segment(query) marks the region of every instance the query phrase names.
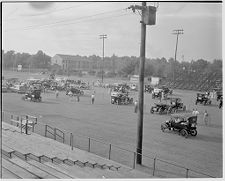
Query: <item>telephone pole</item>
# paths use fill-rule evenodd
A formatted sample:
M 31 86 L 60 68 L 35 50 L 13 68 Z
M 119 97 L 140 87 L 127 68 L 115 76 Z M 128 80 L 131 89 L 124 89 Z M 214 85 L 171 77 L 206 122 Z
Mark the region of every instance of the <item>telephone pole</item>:
M 156 7 L 152 6 L 146 6 L 146 2 L 142 2 L 142 6 L 137 5 L 131 6 L 127 9 L 132 9 L 134 13 L 136 9 L 137 10 L 141 10 L 141 22 L 140 20 L 141 26 L 141 38 L 140 53 L 140 57 L 139 76 L 139 84 L 138 103 L 138 113 L 137 132 L 137 144 L 136 153 L 137 151 L 136 159 L 136 163 L 138 164 L 142 164 L 142 154 L 143 126 L 143 117 L 144 97 L 144 79 L 145 59 L 145 52 L 146 32 L 146 25 L 155 25 L 156 13 Z
M 107 37 L 107 35 L 102 34 L 101 36 L 100 34 L 100 39 L 102 39 L 103 41 L 103 53 L 102 66 L 102 84 L 103 82 L 103 75 L 104 63 L 104 39 L 108 38 Z
M 175 62 L 173 74 L 173 80 L 175 80 L 175 70 L 176 62 L 177 52 L 178 42 L 178 38 L 180 34 L 183 34 L 183 29 L 177 29 L 172 31 L 174 32 L 171 34 L 177 35 L 176 43 L 175 52 Z

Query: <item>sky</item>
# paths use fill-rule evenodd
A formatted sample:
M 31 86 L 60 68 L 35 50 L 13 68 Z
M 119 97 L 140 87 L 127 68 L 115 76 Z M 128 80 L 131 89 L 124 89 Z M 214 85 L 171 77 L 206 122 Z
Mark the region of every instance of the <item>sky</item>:
M 4 51 L 12 50 L 34 54 L 39 50 L 51 56 L 58 54 L 64 54 L 88 56 L 95 54 L 101 56 L 103 52 L 103 41 L 98 36 L 102 34 L 107 34 L 107 39 L 105 39 L 105 56 L 111 56 L 114 54 L 118 56 L 140 56 L 141 26 L 140 22 L 141 17 L 138 11 L 134 12 L 130 9 L 126 9 L 131 5 L 141 5 L 140 2 L 66 2 L 37 3 L 33 2 L 27 3 L 23 2 L 11 2 L 9 3 L 3 2 L 2 7 L 2 47 Z M 176 40 L 176 35 L 172 34 L 175 29 L 183 29 L 184 34 L 179 35 L 178 43 L 177 56 L 177 61 L 187 61 L 196 60 L 202 58 L 209 61 L 216 59 L 222 59 L 222 3 L 165 2 L 153 3 L 147 2 L 147 6 L 157 6 L 156 19 L 156 24 L 151 26 L 147 25 L 146 32 L 146 58 L 159 58 L 164 57 L 168 59 L 172 56 L 174 59 Z

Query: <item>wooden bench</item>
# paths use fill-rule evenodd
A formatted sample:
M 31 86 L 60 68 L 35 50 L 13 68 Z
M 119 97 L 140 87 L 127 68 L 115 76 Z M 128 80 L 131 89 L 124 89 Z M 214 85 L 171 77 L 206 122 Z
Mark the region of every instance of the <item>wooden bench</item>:
M 10 158 L 12 158 L 12 154 L 16 151 L 12 149 L 3 144 L 2 143 L 2 147 L 1 150 L 2 148 L 2 153 L 6 156 Z

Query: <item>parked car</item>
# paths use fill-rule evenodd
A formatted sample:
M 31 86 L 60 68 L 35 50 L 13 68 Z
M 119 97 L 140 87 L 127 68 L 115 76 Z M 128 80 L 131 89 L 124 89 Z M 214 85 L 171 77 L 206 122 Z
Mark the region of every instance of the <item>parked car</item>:
M 30 89 L 32 90 L 28 90 L 22 98 L 22 100 L 27 100 L 35 102 L 41 102 L 42 100 L 41 94 L 41 90 L 39 89 Z
M 159 98 L 161 98 L 163 90 L 164 89 L 154 88 L 152 94 L 152 99 Z
M 155 103 L 155 106 L 152 106 L 150 110 L 150 113 L 153 113 L 151 114 L 156 113 L 163 114 L 164 113 L 168 113 L 168 112 L 170 109 L 170 105 L 163 103 Z
M 118 105 L 122 104 L 126 105 L 129 104 L 133 104 L 133 98 L 129 96 L 128 97 L 128 93 L 115 92 L 111 92 L 111 104 L 118 104 Z
M 178 131 L 179 133 L 180 134 L 186 138 L 189 136 L 187 135 L 196 136 L 197 134 L 197 116 L 193 115 L 189 113 L 190 114 L 173 114 L 170 119 L 165 121 L 165 122 L 161 124 L 161 129 L 163 132 L 167 129 L 169 130 Z
M 151 92 L 155 89 L 150 85 L 145 85 L 145 90 L 143 90 L 147 93 L 153 93 Z
M 181 99 L 182 98 L 178 98 L 172 97 L 174 98 L 169 98 L 170 100 L 170 113 L 174 113 L 178 111 L 178 110 L 181 111 L 179 110 L 183 111 L 186 111 L 186 107 L 183 103 Z
M 84 95 L 84 91 L 81 90 L 77 88 L 73 87 L 71 88 L 70 88 L 66 91 L 66 95 L 71 96 L 71 97 L 74 96 L 79 96 L 77 95 L 81 96 L 79 95 Z
M 170 96 L 173 92 L 173 90 L 168 88 L 167 86 L 160 86 L 159 88 L 163 90 L 164 94 L 170 94 Z
M 208 105 L 206 104 L 210 105 L 211 103 L 211 101 L 208 95 L 204 93 L 197 93 L 197 96 L 195 104 L 197 105 L 199 103 L 204 105 Z
M 25 93 L 27 89 L 27 87 L 23 85 L 13 85 L 13 86 L 9 88 L 11 92 L 25 94 Z

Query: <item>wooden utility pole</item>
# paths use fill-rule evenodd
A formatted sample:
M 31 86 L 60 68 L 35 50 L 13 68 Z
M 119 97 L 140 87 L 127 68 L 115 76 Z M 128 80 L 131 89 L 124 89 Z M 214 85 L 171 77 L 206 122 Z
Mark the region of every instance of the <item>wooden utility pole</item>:
M 139 85 L 138 90 L 139 88 L 138 99 L 138 113 L 137 132 L 137 144 L 136 153 L 137 151 L 136 159 L 136 163 L 138 164 L 142 164 L 142 152 L 143 132 L 143 118 L 144 98 L 144 79 L 145 59 L 145 52 L 146 32 L 146 25 L 154 25 L 155 23 L 155 19 L 156 7 L 150 6 L 146 6 L 146 2 L 142 2 L 142 6 L 134 5 L 136 6 L 131 6 L 127 9 L 131 9 L 130 8 L 135 12 L 135 10 L 141 10 L 141 36 L 140 56 L 139 76 Z
M 103 39 L 103 54 L 102 67 L 102 76 L 101 74 L 102 78 L 102 84 L 103 82 L 103 76 L 104 62 L 104 39 L 108 38 L 107 37 L 107 35 L 103 35 L 105 34 L 101 35 L 100 34 L 100 39 Z
M 171 33 L 177 35 L 176 43 L 175 52 L 175 60 L 174 58 L 175 62 L 173 74 L 173 80 L 175 80 L 175 74 L 176 66 L 175 68 L 176 64 L 177 51 L 178 43 L 178 38 L 180 34 L 183 34 L 183 29 L 176 29 L 178 30 L 173 30 L 173 33 Z
M 138 116 L 137 135 L 137 157 L 137 164 L 142 164 L 142 149 L 143 131 L 143 118 L 144 92 L 144 75 L 145 57 L 145 51 L 146 33 L 146 23 L 145 25 L 143 21 L 144 17 L 144 10 L 142 10 L 141 30 L 141 38 L 140 53 L 140 57 L 139 76 L 139 83 L 138 106 Z M 142 2 L 142 6 L 146 6 L 146 2 Z

